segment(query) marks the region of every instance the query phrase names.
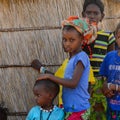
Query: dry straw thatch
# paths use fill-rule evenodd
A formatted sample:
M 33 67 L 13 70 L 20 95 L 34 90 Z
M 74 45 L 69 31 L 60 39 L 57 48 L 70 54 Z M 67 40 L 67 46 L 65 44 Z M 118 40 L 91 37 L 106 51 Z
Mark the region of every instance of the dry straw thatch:
M 81 16 L 83 0 L 0 0 L 0 58 L 0 102 L 4 101 L 6 106 L 10 112 L 26 112 L 35 104 L 34 99 L 32 92 L 32 88 L 35 80 L 39 75 L 39 73 L 32 69 L 30 66 L 31 61 L 35 58 L 39 59 L 43 64 L 47 65 L 48 69 L 52 71 L 56 70 L 59 64 L 61 64 L 63 60 L 66 56 L 62 49 L 61 42 L 61 31 L 60 27 L 61 21 L 71 15 L 77 15 Z M 112 0 L 104 0 L 106 17 L 101 24 L 104 29 L 109 30 L 113 30 L 118 22 L 120 22 L 120 9 L 119 11 L 120 2 Z M 8 120 L 24 120 L 26 117 L 9 117 Z M 55 65 L 57 66 L 50 66 L 48 65 Z

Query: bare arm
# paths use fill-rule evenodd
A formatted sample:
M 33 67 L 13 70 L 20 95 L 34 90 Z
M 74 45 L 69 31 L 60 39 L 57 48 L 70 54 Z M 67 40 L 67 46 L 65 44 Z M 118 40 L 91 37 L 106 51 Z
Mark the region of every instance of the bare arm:
M 79 61 L 76 66 L 73 76 L 73 78 L 68 80 L 67 79 L 63 79 L 50 74 L 41 74 L 39 78 L 38 79 L 38 80 L 45 79 L 49 79 L 53 81 L 66 87 L 72 88 L 76 88 L 76 86 L 77 86 L 81 76 L 82 76 L 82 75 L 84 68 L 84 67 L 81 61 Z
M 41 62 L 37 59 L 34 59 L 31 63 L 31 67 L 38 71 L 39 72 L 40 72 L 40 68 L 43 67 Z M 44 73 L 45 71 L 45 73 L 54 74 L 54 73 L 46 69 L 45 69 Z

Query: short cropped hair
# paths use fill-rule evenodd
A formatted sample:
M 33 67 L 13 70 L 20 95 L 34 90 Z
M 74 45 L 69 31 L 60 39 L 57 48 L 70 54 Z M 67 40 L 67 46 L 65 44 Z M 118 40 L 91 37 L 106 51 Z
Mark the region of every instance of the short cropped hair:
M 54 99 L 58 94 L 60 89 L 58 84 L 48 79 L 45 79 L 41 80 L 36 80 L 35 85 L 34 83 L 34 88 L 35 86 L 44 85 L 46 91 L 50 93 L 54 94 Z

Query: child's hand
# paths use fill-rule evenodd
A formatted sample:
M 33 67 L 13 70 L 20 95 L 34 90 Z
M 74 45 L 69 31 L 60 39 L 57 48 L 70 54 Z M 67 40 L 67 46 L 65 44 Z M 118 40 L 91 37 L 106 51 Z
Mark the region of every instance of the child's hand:
M 37 80 L 50 79 L 50 75 L 52 74 L 40 74 L 39 78 Z
M 31 64 L 31 68 L 32 67 L 37 70 L 40 71 L 41 66 L 42 66 L 41 62 L 37 59 L 34 59 Z
M 106 91 L 105 90 L 103 94 L 107 97 L 110 98 L 111 98 L 115 95 L 113 91 L 108 89 Z
M 109 98 L 113 97 L 115 95 L 113 90 L 108 89 L 107 82 L 104 82 L 103 86 L 102 91 L 105 96 Z

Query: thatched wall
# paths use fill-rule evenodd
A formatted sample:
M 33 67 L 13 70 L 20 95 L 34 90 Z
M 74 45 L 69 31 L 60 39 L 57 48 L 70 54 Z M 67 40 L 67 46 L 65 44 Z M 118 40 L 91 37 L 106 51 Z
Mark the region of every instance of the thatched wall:
M 31 68 L 30 65 L 31 61 L 35 58 L 39 59 L 43 64 L 47 65 L 48 69 L 52 71 L 56 70 L 59 64 L 61 64 L 66 55 L 62 50 L 61 41 L 61 32 L 60 25 L 62 20 L 66 18 L 70 15 L 77 15 L 81 16 L 83 0 L 0 0 L 0 102 L 4 101 L 6 106 L 10 112 L 25 112 L 29 110 L 35 103 L 34 101 L 34 97 L 32 93 L 32 88 L 35 80 L 39 75 L 39 73 Z M 104 0 L 106 17 L 101 24 L 104 29 L 109 30 L 114 30 L 115 26 L 120 20 L 120 12 L 119 8 L 120 4 L 119 0 Z M 9 117 L 9 120 L 23 120 L 26 118 L 16 117 Z M 56 65 L 52 67 L 51 65 Z

